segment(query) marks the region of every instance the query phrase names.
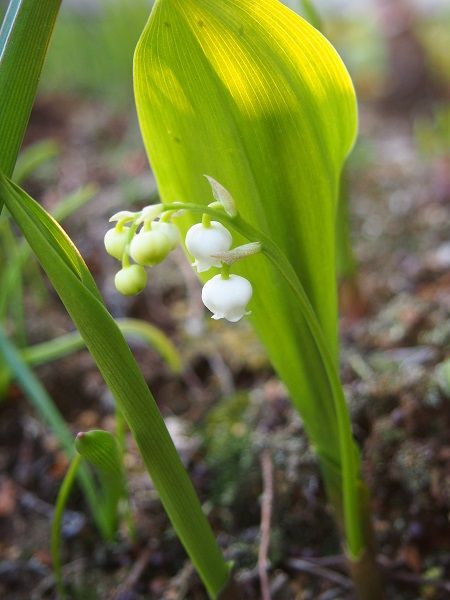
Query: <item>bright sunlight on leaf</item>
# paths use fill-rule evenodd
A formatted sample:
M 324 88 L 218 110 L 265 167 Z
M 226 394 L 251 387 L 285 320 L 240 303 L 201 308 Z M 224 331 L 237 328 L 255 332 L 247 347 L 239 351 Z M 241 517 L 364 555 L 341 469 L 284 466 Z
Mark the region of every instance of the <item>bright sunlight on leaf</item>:
M 356 104 L 352 83 L 340 58 L 325 38 L 305 21 L 275 0 L 183 0 L 158 0 L 138 46 L 135 57 L 135 94 L 142 133 L 163 201 L 201 202 L 207 205 L 212 201 L 211 189 L 202 174 L 207 173 L 229 190 L 242 217 L 270 237 L 290 261 L 305 289 L 325 335 L 329 351 L 337 365 L 337 318 L 335 252 L 335 224 L 338 184 L 342 164 L 353 143 L 356 127 Z M 319 453 L 333 462 L 338 458 L 338 436 L 335 411 L 330 400 L 330 390 L 306 322 L 289 287 L 262 255 L 237 265 L 236 272 L 252 279 L 255 295 L 251 318 L 278 372 L 287 385 Z M 194 222 L 184 217 L 185 227 Z

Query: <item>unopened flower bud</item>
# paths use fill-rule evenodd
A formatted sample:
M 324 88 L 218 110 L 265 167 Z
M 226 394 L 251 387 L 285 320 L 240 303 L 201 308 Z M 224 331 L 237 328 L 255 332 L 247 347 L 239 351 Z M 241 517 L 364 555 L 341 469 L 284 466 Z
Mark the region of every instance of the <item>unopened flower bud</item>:
M 171 246 L 172 251 L 177 245 L 180 239 L 179 232 L 178 228 L 172 223 L 161 221 L 156 221 L 152 223 L 152 230 L 160 232 L 167 236 L 170 242 Z
M 205 306 L 213 313 L 212 318 L 217 319 L 224 318 L 231 322 L 237 322 L 245 315 L 251 314 L 245 309 L 252 296 L 252 287 L 249 281 L 243 277 L 236 275 L 230 275 L 228 279 L 223 279 L 221 275 L 216 275 L 205 284 L 202 291 L 202 300 Z
M 120 230 L 116 228 L 113 228 L 107 231 L 104 237 L 104 243 L 107 253 L 118 260 L 121 260 L 123 256 L 127 242 L 129 230 L 129 228 L 125 227 Z
M 162 231 L 156 230 L 149 231 L 143 231 L 136 235 L 134 237 L 130 245 L 130 255 L 134 261 L 141 265 L 147 266 L 151 266 L 161 262 L 168 254 L 172 248 L 170 239 Z
M 198 272 L 203 272 L 208 270 L 212 267 L 220 267 L 221 265 L 217 258 L 213 258 L 213 255 L 229 250 L 232 243 L 232 237 L 229 231 L 220 223 L 216 221 L 211 221 L 210 226 L 207 227 L 201 223 L 195 224 L 188 230 L 185 241 L 188 251 L 194 256 L 195 260 L 192 266 L 196 267 Z
M 122 268 L 115 276 L 115 287 L 122 295 L 130 296 L 138 294 L 145 288 L 147 281 L 147 274 L 145 270 L 141 265 L 133 264 Z

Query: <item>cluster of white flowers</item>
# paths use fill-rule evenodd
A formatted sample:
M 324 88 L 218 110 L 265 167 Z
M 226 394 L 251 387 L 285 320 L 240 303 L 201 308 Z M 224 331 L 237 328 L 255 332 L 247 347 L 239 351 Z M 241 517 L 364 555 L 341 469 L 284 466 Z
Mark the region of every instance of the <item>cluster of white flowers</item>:
M 115 276 L 115 285 L 118 291 L 125 295 L 136 295 L 145 288 L 147 281 L 146 269 L 163 261 L 179 242 L 179 232 L 177 226 L 171 222 L 175 210 L 165 210 L 162 204 L 147 206 L 140 212 L 122 211 L 111 217 L 110 222 L 116 222 L 116 226 L 106 232 L 104 239 L 106 251 L 113 257 L 122 262 L 122 267 Z M 212 267 L 221 268 L 221 273 L 208 280 L 202 289 L 202 302 L 213 313 L 212 318 L 217 320 L 223 318 L 231 322 L 239 321 L 244 315 L 248 315 L 247 306 L 252 296 L 252 287 L 249 281 L 243 277 L 230 273 L 230 265 L 237 260 L 259 251 L 260 246 L 257 242 L 232 249 L 232 234 L 220 222 L 212 220 L 204 213 L 202 222 L 194 225 L 187 232 L 185 244 L 188 251 L 195 259 L 193 265 L 199 273 L 207 271 Z M 214 180 L 208 178 L 218 201 L 210 206 L 220 206 L 229 215 L 235 215 L 233 201 L 228 192 Z
M 147 206 L 141 212 L 122 211 L 112 216 L 110 221 L 116 222 L 116 226 L 105 233 L 104 242 L 106 251 L 113 257 L 122 262 L 122 268 L 116 273 L 115 280 L 116 289 L 124 295 L 135 295 L 139 293 L 145 288 L 147 281 L 147 273 L 145 268 L 153 266 L 163 261 L 176 246 L 179 240 L 179 232 L 177 227 L 169 221 L 163 220 L 162 205 Z M 130 265 L 130 257 L 135 263 Z

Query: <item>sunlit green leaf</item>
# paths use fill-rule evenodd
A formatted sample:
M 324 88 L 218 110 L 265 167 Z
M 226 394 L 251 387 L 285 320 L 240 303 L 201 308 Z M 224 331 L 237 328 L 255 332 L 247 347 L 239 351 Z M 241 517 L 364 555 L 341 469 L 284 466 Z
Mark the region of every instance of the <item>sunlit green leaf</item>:
M 8 175 L 11 175 L 22 141 L 31 111 L 45 55 L 59 9 L 62 0 L 12 0 L 9 4 L 0 32 L 0 169 Z
M 335 238 L 335 226 L 340 170 L 354 140 L 356 127 L 356 106 L 353 85 L 337 53 L 320 33 L 276 0 L 158 0 L 136 51 L 134 71 L 136 100 L 142 133 L 163 201 L 211 203 L 212 195 L 203 173 L 211 176 L 229 190 L 242 217 L 274 240 L 291 264 L 306 291 L 321 326 L 336 367 L 338 363 Z M 249 278 L 253 284 L 252 321 L 268 351 L 271 361 L 288 387 L 323 464 L 339 464 L 338 424 L 328 381 L 305 319 L 289 286 L 262 255 L 237 264 L 235 271 Z M 185 228 L 194 221 L 184 217 Z

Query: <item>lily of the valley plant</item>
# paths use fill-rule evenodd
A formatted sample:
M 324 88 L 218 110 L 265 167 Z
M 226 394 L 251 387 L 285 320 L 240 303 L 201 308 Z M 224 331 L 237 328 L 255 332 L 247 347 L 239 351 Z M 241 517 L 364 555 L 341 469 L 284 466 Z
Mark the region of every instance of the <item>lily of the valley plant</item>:
M 156 0 L 134 56 L 135 97 L 142 136 L 159 188 L 161 204 L 115 215 L 115 226 L 105 235 L 106 250 L 121 263 L 115 279 L 117 290 L 128 295 L 139 293 L 146 285 L 148 268 L 162 261 L 177 243 L 179 230 L 203 283 L 202 299 L 214 317 L 234 322 L 248 315 L 300 415 L 319 462 L 327 493 L 338 523 L 359 600 L 382 600 L 383 594 L 375 562 L 367 491 L 361 479 L 359 453 L 353 440 L 349 416 L 338 370 L 339 361 L 336 289 L 336 222 L 338 189 L 342 167 L 355 139 L 357 118 L 355 93 L 347 71 L 335 50 L 320 33 L 277 0 Z M 75 246 L 53 218 L 10 179 L 28 120 L 46 50 L 61 0 L 11 0 L 0 34 L 0 206 L 4 203 L 37 257 L 82 336 L 131 431 L 174 528 L 212 598 L 219 598 L 230 579 L 230 566 L 225 561 L 147 385 L 117 325 L 106 308 L 92 276 Z
M 319 32 L 277 0 L 157 0 L 136 50 L 134 64 L 135 95 L 140 125 L 147 153 L 156 177 L 164 210 L 190 208 L 176 219 L 204 284 L 202 299 L 216 317 L 242 318 L 253 288 L 250 318 L 301 416 L 320 465 L 329 498 L 342 534 L 358 597 L 380 600 L 383 596 L 373 549 L 367 491 L 361 479 L 359 453 L 353 440 L 349 416 L 338 370 L 339 365 L 336 276 L 336 221 L 339 184 L 342 168 L 356 136 L 357 115 L 355 94 L 350 77 L 335 50 Z M 218 275 L 209 269 L 224 264 L 217 256 L 230 251 L 232 241 L 226 230 L 232 230 L 235 246 L 261 242 L 262 253 L 232 264 L 233 273 L 228 280 L 226 270 Z M 227 206 L 233 197 L 238 214 L 211 209 L 211 189 L 203 176 L 207 173 L 215 196 Z M 239 308 L 231 312 L 217 302 L 229 292 Z M 202 206 L 208 219 L 198 223 Z

